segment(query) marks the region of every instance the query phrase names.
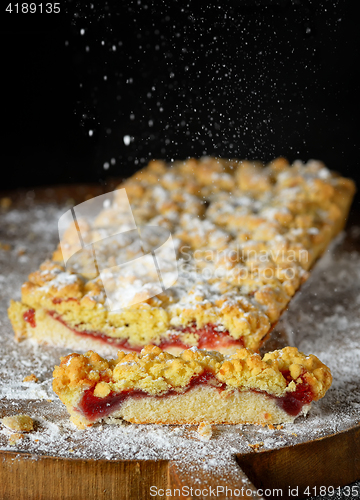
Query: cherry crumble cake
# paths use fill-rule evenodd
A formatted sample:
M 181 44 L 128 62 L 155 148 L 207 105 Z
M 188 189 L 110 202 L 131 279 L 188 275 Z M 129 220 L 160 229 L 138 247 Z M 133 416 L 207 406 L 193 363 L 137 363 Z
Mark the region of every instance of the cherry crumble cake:
M 117 359 L 108 361 L 91 351 L 84 355 L 71 354 L 61 359 L 61 365 L 54 370 L 53 388 L 67 408 L 74 424 L 81 428 L 92 425 L 107 417 L 122 418 L 132 423 L 195 424 L 200 422 L 237 424 L 241 423 L 274 424 L 293 422 L 298 415 L 306 415 L 312 402 L 324 396 L 332 381 L 330 370 L 313 355 L 305 356 L 292 346 L 265 354 L 263 358 L 245 348 L 239 349 L 232 355 L 224 355 L 215 351 L 200 350 L 195 347 L 184 351 L 177 357 L 154 346 L 147 346 L 138 354 L 119 351 Z
M 302 282 L 307 279 L 309 269 L 344 225 L 355 189 L 353 182 L 336 174 L 317 161 L 289 163 L 281 157 L 265 166 L 257 163 L 204 158 L 166 165 L 156 160 L 124 183 L 115 193 L 112 203 L 106 202 L 94 221 L 79 217 L 66 231 L 52 260 L 44 263 L 22 287 L 22 302 L 11 302 L 9 314 L 17 340 L 30 336 L 38 341 L 82 349 L 107 347 L 112 352 L 120 348 L 117 359 L 108 361 L 91 350 L 84 354 L 70 354 L 55 368 L 53 388 L 67 408 L 74 423 L 82 429 L 107 417 L 120 417 L 133 423 L 193 424 L 202 422 L 275 424 L 291 422 L 299 415 L 306 415 L 312 402 L 322 398 L 331 384 L 331 371 L 313 355 L 305 356 L 292 346 L 260 356 L 257 351 Z M 179 274 L 161 289 L 156 289 L 156 277 L 149 281 L 149 266 L 137 242 L 143 226 L 148 229 L 155 249 L 158 245 L 156 227 L 171 233 Z M 102 270 L 116 267 L 120 271 L 109 275 L 117 307 L 112 309 Z M 125 191 L 132 211 L 122 210 L 120 200 Z M 84 244 L 78 252 L 77 241 L 79 232 Z M 128 261 L 136 265 L 115 267 Z M 63 253 L 74 256 L 68 260 Z
M 132 225 L 164 228 L 172 235 L 179 273 L 175 284 L 154 294 L 140 283 L 141 266 L 133 267 L 132 273 L 119 273 L 114 281 L 120 309 L 110 309 L 98 269 L 88 265 L 93 258 L 91 246 L 86 246 L 64 265 L 60 247 L 23 285 L 21 302 L 12 301 L 8 312 L 18 341 L 29 336 L 38 341 L 84 351 L 92 349 L 102 352 L 139 352 L 149 343 L 174 354 L 193 347 L 231 354 L 241 347 L 257 351 L 296 291 L 308 276 L 309 269 L 344 225 L 355 189 L 353 182 L 330 171 L 319 161 L 289 163 L 280 157 L 267 165 L 245 161 L 208 158 L 193 159 L 168 165 L 156 160 L 119 186 L 125 189 L 131 206 L 133 222 L 117 209 L 116 190 L 112 205 L 103 207 L 92 228 L 84 218 L 77 221 L 85 244 L 94 240 L 93 232 L 98 231 L 96 254 L 97 262 L 102 268 L 115 266 L 118 254 L 135 261 L 139 251 L 130 236 Z M 75 240 L 74 232 L 70 227 L 63 237 L 70 252 Z M 107 237 L 115 232 L 128 231 L 116 239 Z M 131 295 L 132 305 L 120 308 Z M 256 391 L 251 397 L 259 397 Z

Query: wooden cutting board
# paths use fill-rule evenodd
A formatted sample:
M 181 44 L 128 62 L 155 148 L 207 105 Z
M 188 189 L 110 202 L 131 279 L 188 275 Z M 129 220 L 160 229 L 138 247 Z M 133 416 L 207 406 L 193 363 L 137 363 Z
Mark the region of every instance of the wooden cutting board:
M 66 351 L 48 347 L 40 348 L 25 342 L 16 346 L 6 314 L 9 299 L 18 293 L 22 282 L 54 248 L 57 238 L 57 218 L 67 202 L 72 204 L 114 188 L 116 181 L 106 186 L 68 186 L 24 192 L 10 193 L 11 206 L 0 209 L 0 313 L 2 345 L 0 369 L 0 417 L 21 412 L 33 416 L 37 426 L 34 432 L 22 439 L 14 447 L 10 446 L 6 429 L 0 429 L 0 499 L 82 499 L 212 498 L 260 497 L 265 490 L 265 498 L 278 498 L 280 494 L 272 489 L 281 490 L 281 498 L 308 497 L 321 494 L 320 487 L 339 487 L 360 479 L 360 383 L 358 372 L 360 357 L 360 241 L 360 217 L 354 214 L 345 237 L 334 245 L 328 255 L 317 264 L 312 275 L 284 314 L 264 349 L 270 350 L 290 344 L 317 355 L 331 367 L 334 377 L 333 386 L 324 399 L 314 405 L 308 417 L 279 429 L 271 429 L 258 426 L 215 426 L 210 442 L 201 441 L 194 426 L 102 426 L 79 432 L 69 426 L 66 412 L 50 388 L 52 367 Z M 39 376 L 40 382 L 23 384 L 21 379 L 32 372 Z
M 283 499 L 302 498 L 308 495 L 320 494 L 320 488 L 344 486 L 360 478 L 360 426 L 358 425 L 346 431 L 303 443 L 272 450 L 236 454 L 218 469 L 204 469 L 208 457 L 196 464 L 180 460 L 100 460 L 63 458 L 17 452 L 1 451 L 0 484 L 1 498 L 21 500 L 60 499 L 84 500 L 89 499 L 109 499 L 186 498 L 207 498 L 212 491 L 217 493 L 216 498 L 222 499 L 235 497 L 264 498 L 258 494 L 260 488 L 266 494 L 266 498 L 275 498 L 280 496 L 273 490 L 280 491 Z

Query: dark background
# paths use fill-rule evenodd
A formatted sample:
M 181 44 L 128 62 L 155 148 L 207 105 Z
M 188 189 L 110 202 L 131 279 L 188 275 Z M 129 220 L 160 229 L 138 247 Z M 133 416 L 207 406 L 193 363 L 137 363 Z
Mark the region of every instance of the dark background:
M 61 14 L 32 15 L 2 12 L 1 36 L 2 106 L 1 189 L 75 182 L 105 182 L 110 177 L 128 176 L 152 158 L 181 159 L 191 156 L 211 155 L 267 160 L 282 155 L 290 160 L 315 158 L 323 160 L 329 167 L 356 179 L 360 185 L 359 161 L 360 155 L 358 117 L 360 112 L 358 69 L 360 41 L 355 2 L 280 0 L 210 2 L 206 7 L 196 2 L 177 2 L 123 1 L 110 2 L 61 1 Z

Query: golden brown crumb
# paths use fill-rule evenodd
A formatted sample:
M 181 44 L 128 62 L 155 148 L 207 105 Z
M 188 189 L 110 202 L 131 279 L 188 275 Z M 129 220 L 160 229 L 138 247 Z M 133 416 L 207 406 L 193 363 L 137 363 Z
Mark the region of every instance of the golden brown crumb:
M 32 375 L 25 376 L 23 380 L 23 382 L 38 382 L 38 379 L 35 374 L 30 374 Z
M 275 428 L 273 424 L 268 424 L 268 429 L 272 430 L 276 429 Z
M 12 248 L 11 247 L 9 244 L 3 243 L 0 242 L 0 250 L 8 251 Z
M 202 439 L 204 441 L 208 441 L 211 439 L 212 435 L 212 427 L 210 423 L 206 422 L 201 422 L 198 427 L 197 430 L 198 433 L 201 440 Z
M 265 444 L 263 442 L 259 442 L 259 443 L 252 444 L 248 444 L 248 446 L 252 448 L 255 451 L 259 451 L 257 450 Z
M 19 415 L 8 416 L 1 419 L 0 421 L 4 426 L 12 431 L 30 432 L 34 429 L 33 424 L 34 424 L 33 420 L 30 416 L 23 414 L 17 414 Z
M 12 433 L 8 436 L 9 442 L 9 443 L 11 446 L 15 446 L 17 443 L 19 441 L 25 437 L 23 434 L 17 433 Z

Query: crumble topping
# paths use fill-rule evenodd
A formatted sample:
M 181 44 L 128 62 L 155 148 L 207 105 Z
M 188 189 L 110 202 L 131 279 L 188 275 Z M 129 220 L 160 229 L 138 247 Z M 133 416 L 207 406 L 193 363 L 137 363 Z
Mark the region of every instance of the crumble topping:
M 297 160 L 291 167 L 285 159 L 279 158 L 265 166 L 257 162 L 226 160 L 206 157 L 199 160 L 192 159 L 167 165 L 155 160 L 118 187 L 125 189 L 133 210 L 131 220 L 122 210 L 116 193 L 112 204 L 105 207 L 93 223 L 80 218 L 78 222 L 85 245 L 93 240 L 98 265 L 108 269 L 141 255 L 136 235 L 131 230 L 134 219 L 137 225 L 163 226 L 171 232 L 177 256 L 179 275 L 176 284 L 162 292 L 156 288 L 158 276 L 150 273 L 151 258 L 127 272 L 114 272 L 112 283 L 120 310 L 112 311 L 109 307 L 102 282 L 94 268 L 92 250 L 88 248 L 72 256 L 65 271 L 60 247 L 54 252 L 53 260 L 45 262 L 22 287 L 22 303 L 12 302 L 9 315 L 18 339 L 33 334 L 23 316 L 27 306 L 33 308 L 40 317 L 47 311 L 56 312 L 67 325 L 81 331 L 96 331 L 115 339 L 127 339 L 130 346 L 143 346 L 151 343 L 159 345 L 163 339 L 169 339 L 173 331 L 195 324 L 199 329 L 210 323 L 220 331 L 227 331 L 233 339 L 242 339 L 247 348 L 257 350 L 266 334 L 276 322 L 296 291 L 308 276 L 308 270 L 343 224 L 355 189 L 353 182 L 329 171 L 321 162 L 312 160 L 304 164 Z M 74 227 L 70 227 L 64 237 L 69 250 L 75 245 Z M 184 333 L 184 344 L 197 345 L 198 337 Z M 138 299 L 143 302 L 120 309 L 125 302 Z M 150 272 L 149 284 L 144 286 L 141 276 Z M 114 229 L 127 232 L 113 236 Z M 150 297 L 154 290 L 158 295 Z
M 100 398 L 106 397 L 111 391 L 119 392 L 134 389 L 139 389 L 153 395 L 159 395 L 171 389 L 181 390 L 189 384 L 192 378 L 205 372 L 211 372 L 217 381 L 226 384 L 228 390 L 237 389 L 266 391 L 270 394 L 280 397 L 286 393 L 295 391 L 298 384 L 306 381 L 311 387 L 314 401 L 320 399 L 331 385 L 332 377 L 329 369 L 314 355 L 306 356 L 294 347 L 289 347 L 266 354 L 263 358 L 247 349 L 238 349 L 234 355 L 225 356 L 218 352 L 201 350 L 194 347 L 184 351 L 178 356 L 174 356 L 155 346 L 147 346 L 138 354 L 119 351 L 117 359 L 108 361 L 91 351 L 83 355 L 74 353 L 62 358 L 60 366 L 55 367 L 53 389 L 59 396 L 75 389 L 85 390 L 94 386 L 94 395 Z

